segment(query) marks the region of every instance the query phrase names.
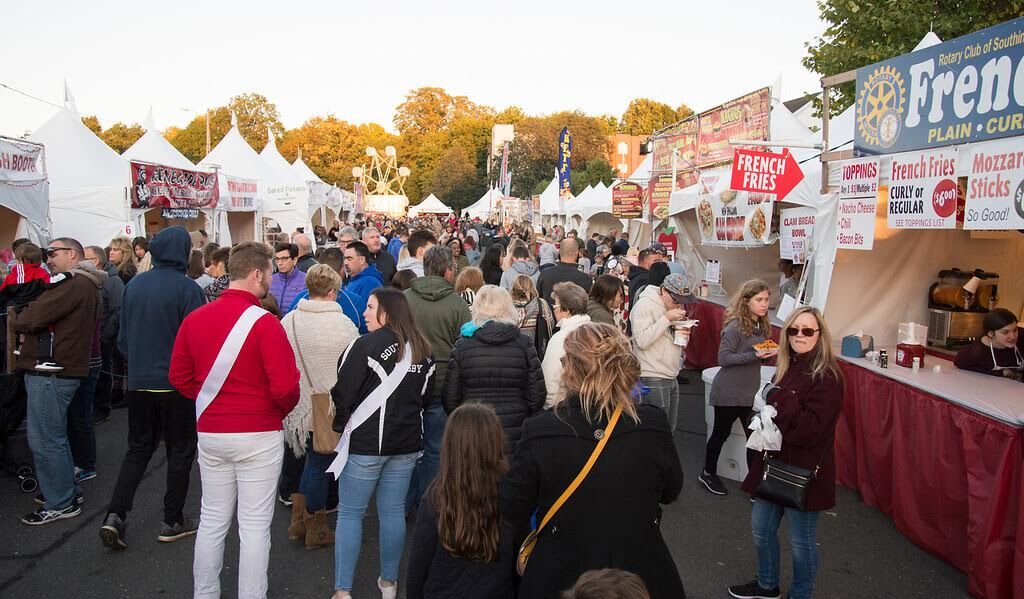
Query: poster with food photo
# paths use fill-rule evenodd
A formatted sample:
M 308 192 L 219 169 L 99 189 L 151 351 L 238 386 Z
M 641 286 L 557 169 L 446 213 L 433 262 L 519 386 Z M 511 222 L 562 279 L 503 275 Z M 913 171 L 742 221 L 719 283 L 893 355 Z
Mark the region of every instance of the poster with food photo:
M 740 192 L 730 189 L 726 189 L 702 195 L 696 209 L 698 225 L 701 235 L 702 243 L 709 245 L 752 247 L 766 244 L 772 241 L 772 225 L 774 209 L 774 196 L 767 194 Z

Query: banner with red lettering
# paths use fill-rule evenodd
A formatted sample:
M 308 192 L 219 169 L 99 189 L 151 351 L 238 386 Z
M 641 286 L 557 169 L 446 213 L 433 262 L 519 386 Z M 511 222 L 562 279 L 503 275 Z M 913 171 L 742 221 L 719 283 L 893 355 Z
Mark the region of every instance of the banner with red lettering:
M 223 175 L 225 181 L 227 194 L 220 203 L 222 208 L 229 211 L 255 211 L 257 208 L 256 200 L 257 192 L 257 180 L 241 178 Z
M 974 230 L 1001 230 L 1024 229 L 1024 144 L 1021 137 L 1004 140 L 975 144 L 971 146 L 970 174 L 967 189 L 964 222 L 964 228 Z
M 38 181 L 45 179 L 41 162 L 42 146 L 35 144 L 19 142 L 6 139 L 0 139 L 0 181 L 7 182 L 15 182 Z
M 888 227 L 894 229 L 952 229 L 956 227 L 958 190 L 956 174 L 957 148 L 946 148 L 939 150 L 891 155 L 887 210 L 888 216 Z
M 794 264 L 801 264 L 805 263 L 809 243 L 812 238 L 816 215 L 816 208 L 811 207 L 788 208 L 780 211 L 779 237 L 780 241 L 780 258 L 792 260 Z
M 769 140 L 770 91 L 767 87 L 733 100 L 699 115 L 698 149 L 696 163 L 700 166 L 728 161 L 733 158 L 733 149 L 729 142 L 733 139 L 765 141 Z
M 645 191 L 644 187 L 636 183 L 635 182 L 622 182 L 612 187 L 612 214 L 615 218 L 624 219 L 638 219 L 643 217 L 643 198 Z
M 130 165 L 132 187 L 131 192 L 131 207 L 144 209 L 154 207 L 203 209 L 216 208 L 219 200 L 219 190 L 216 173 L 180 169 L 166 166 L 132 161 Z

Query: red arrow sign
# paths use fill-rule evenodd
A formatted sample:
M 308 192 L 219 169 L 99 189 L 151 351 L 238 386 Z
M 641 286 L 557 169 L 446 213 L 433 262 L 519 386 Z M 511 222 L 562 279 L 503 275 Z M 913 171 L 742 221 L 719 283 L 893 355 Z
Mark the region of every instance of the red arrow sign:
M 786 148 L 781 154 L 751 150 L 735 149 L 731 185 L 732 190 L 775 194 L 777 200 L 781 200 L 804 179 L 800 166 Z

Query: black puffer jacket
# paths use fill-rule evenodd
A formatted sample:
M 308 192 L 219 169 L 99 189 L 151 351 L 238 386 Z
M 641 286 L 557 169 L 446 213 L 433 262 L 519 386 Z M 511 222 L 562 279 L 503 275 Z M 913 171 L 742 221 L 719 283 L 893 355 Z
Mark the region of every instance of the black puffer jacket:
M 449 413 L 465 402 L 478 402 L 492 406 L 499 418 L 505 435 L 509 442 L 509 450 L 513 452 L 520 437 L 523 420 L 542 409 L 546 393 L 541 363 L 532 342 L 514 325 L 492 321 L 475 330 L 470 323 L 462 330 L 470 335 L 459 338 L 452 350 L 442 395 L 445 410 Z

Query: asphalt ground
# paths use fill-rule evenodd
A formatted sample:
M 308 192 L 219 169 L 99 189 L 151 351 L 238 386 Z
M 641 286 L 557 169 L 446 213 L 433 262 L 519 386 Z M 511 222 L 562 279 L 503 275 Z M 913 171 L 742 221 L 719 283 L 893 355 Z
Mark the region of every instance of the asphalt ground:
M 137 493 L 134 510 L 129 515 L 128 550 L 116 551 L 103 548 L 98 534 L 126 445 L 127 410 L 115 410 L 111 419 L 97 426 L 99 477 L 82 484 L 86 504 L 82 516 L 40 527 L 25 526 L 18 518 L 36 508 L 31 495 L 21 493 L 14 479 L 0 476 L 0 599 L 191 597 L 194 536 L 170 544 L 158 543 L 166 462 L 161 450 L 155 455 Z M 698 373 L 690 372 L 691 384 L 683 389 L 676 442 L 687 478 L 678 501 L 665 507 L 661 530 L 674 556 L 690 598 L 725 598 L 727 585 L 751 581 L 757 566 L 749 527 L 750 503 L 736 482 L 726 481 L 730 494 L 719 498 L 704 491 L 697 481 L 704 454 L 703 388 Z M 863 505 L 855 493 L 840 487 L 837 507 L 823 514 L 817 531 L 821 557 L 815 596 L 823 598 L 940 598 L 967 597 L 965 574 L 916 546 L 897 531 L 890 519 L 877 510 Z M 290 510 L 278 504 L 275 514 L 269 576 L 270 598 L 310 597 L 327 599 L 333 593 L 333 548 L 306 552 L 301 542 L 288 542 L 286 534 Z M 376 515 L 367 516 L 354 593 L 356 599 L 379 597 L 375 582 L 379 571 Z M 228 537 L 222 581 L 224 598 L 237 596 L 238 539 L 234 531 Z M 201 485 L 196 465 L 186 511 L 198 517 Z M 788 587 L 791 571 L 786 532 L 779 530 L 783 554 L 782 589 Z

